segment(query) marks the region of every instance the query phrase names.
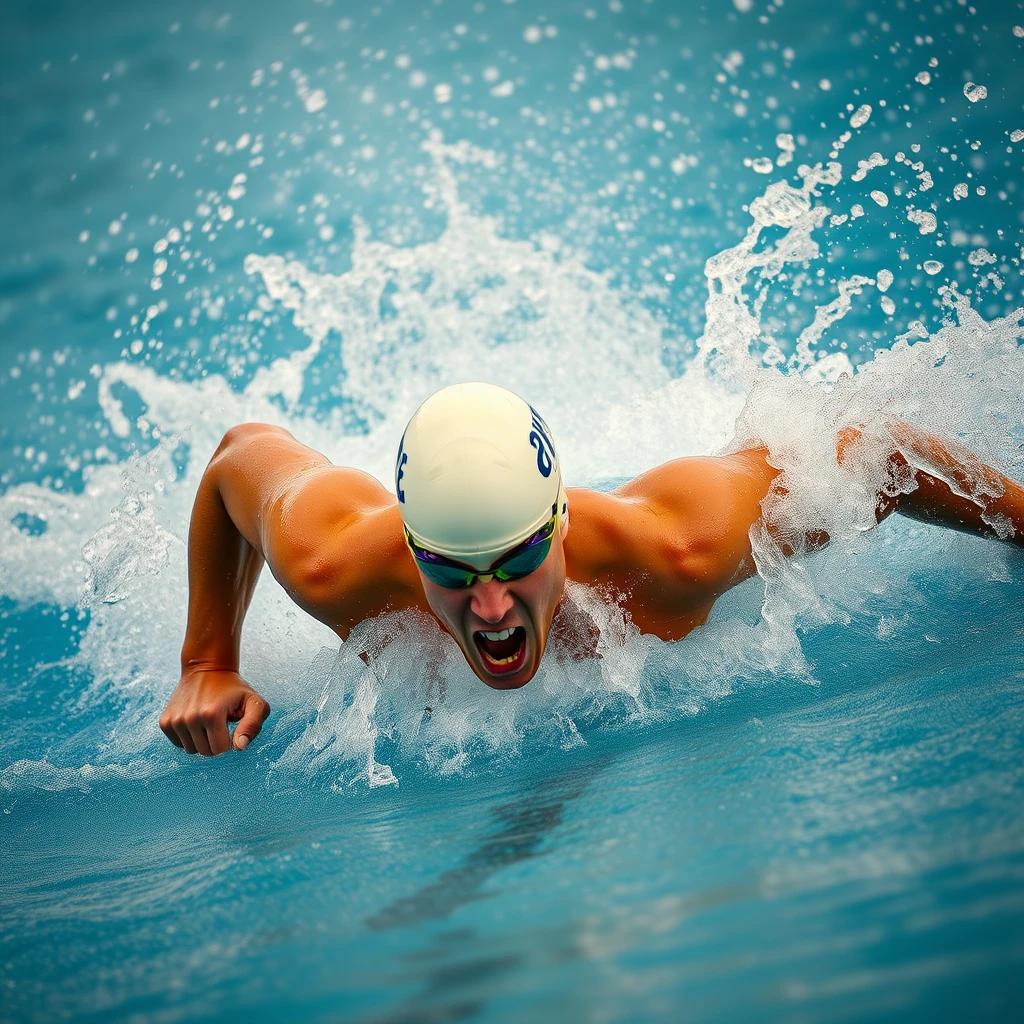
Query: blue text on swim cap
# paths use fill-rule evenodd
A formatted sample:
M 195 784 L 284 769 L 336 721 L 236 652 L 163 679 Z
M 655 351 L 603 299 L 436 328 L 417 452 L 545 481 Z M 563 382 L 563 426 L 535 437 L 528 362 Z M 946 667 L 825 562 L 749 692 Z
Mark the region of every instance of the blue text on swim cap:
M 396 493 L 400 503 L 405 503 L 405 492 L 401 485 L 402 480 L 404 476 L 404 468 L 408 461 L 408 456 L 404 451 L 404 445 L 405 435 L 403 434 L 398 453 L 396 464 Z
M 532 414 L 532 428 L 529 438 L 530 445 L 537 449 L 537 464 L 539 472 L 546 478 L 550 476 L 553 468 L 555 454 L 554 447 L 549 436 L 549 431 L 541 416 L 531 405 L 530 409 Z

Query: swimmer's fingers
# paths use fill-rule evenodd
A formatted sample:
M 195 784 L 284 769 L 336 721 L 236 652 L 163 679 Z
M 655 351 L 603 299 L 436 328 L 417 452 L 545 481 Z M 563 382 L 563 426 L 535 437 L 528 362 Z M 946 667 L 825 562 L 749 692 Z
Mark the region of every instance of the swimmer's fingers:
M 213 755 L 207 735 L 206 727 L 204 718 L 196 716 L 191 719 L 189 730 L 189 734 L 195 748 L 194 752 L 204 756 L 211 756 Z
M 161 730 L 170 742 L 179 748 L 183 748 L 183 744 L 177 733 L 174 722 L 166 712 L 161 718 L 159 724 Z
M 189 753 L 196 754 L 196 749 L 188 728 L 183 721 L 174 720 L 169 726 L 163 730 L 168 739 L 177 746 Z
M 184 719 L 173 716 L 166 712 L 160 721 L 160 728 L 170 742 L 189 753 L 193 754 L 197 752 L 188 727 Z
M 270 706 L 265 700 L 253 691 L 249 691 L 242 699 L 240 720 L 233 737 L 233 744 L 236 749 L 244 750 L 251 740 L 257 736 L 270 712 Z
M 231 747 L 231 738 L 227 728 L 226 715 L 222 712 L 204 720 L 205 734 L 212 755 L 216 756 L 227 752 Z

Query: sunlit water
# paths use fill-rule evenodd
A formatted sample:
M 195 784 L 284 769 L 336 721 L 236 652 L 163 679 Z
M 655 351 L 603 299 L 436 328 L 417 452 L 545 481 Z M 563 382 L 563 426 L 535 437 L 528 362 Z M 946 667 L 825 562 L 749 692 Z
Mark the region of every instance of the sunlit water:
M 0 793 L 5 861 L 0 960 L 4 1020 L 460 1020 L 1011 1019 L 1020 1009 L 1024 951 L 1024 561 L 1016 549 L 893 519 L 870 531 L 877 467 L 894 444 L 882 424 L 898 417 L 961 443 L 1015 478 L 1024 477 L 1019 88 L 1024 11 L 1011 4 L 843 6 L 738 1 L 691 5 L 622 2 L 590 7 L 513 3 L 156 7 L 4 7 L 0 87 L 9 148 L 0 167 L 0 327 L 0 623 Z M 333 458 L 389 480 L 397 436 L 414 405 L 438 385 L 478 377 L 528 394 L 552 426 L 570 483 L 605 488 L 665 459 L 767 441 L 789 491 L 767 510 L 780 528 L 828 530 L 831 547 L 788 563 L 764 536 L 754 536 L 759 575 L 722 599 L 707 625 L 676 645 L 641 635 L 606 597 L 570 586 L 561 629 L 533 683 L 511 694 L 486 690 L 431 621 L 410 617 L 367 623 L 344 645 L 296 609 L 265 573 L 243 637 L 243 671 L 275 710 L 249 751 L 201 762 L 168 745 L 156 721 L 173 685 L 184 620 L 186 523 L 197 481 L 224 429 L 247 418 L 279 422 Z M 868 426 L 860 464 L 835 468 L 829 438 L 848 423 Z M 573 635 L 598 626 L 600 658 L 577 660 Z

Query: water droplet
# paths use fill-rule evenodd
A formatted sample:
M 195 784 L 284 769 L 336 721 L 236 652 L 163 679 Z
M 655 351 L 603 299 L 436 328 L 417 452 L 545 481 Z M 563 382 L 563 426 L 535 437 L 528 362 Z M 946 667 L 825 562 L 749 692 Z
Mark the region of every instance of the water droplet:
M 943 264 L 936 260 L 926 260 L 923 264 L 923 268 L 928 275 L 933 276 L 939 273 L 943 268 Z
M 966 82 L 963 88 L 964 95 L 970 102 L 974 103 L 987 98 L 988 92 L 986 87 L 972 82 Z
M 868 159 L 858 161 L 858 166 L 856 170 L 852 175 L 852 181 L 862 181 L 870 171 L 877 167 L 887 165 L 888 162 L 880 153 L 876 152 L 870 155 Z
M 956 200 L 960 200 L 967 197 L 969 193 L 969 186 L 965 183 L 959 183 L 954 186 L 953 194 Z
M 886 292 L 891 285 L 894 279 L 892 272 L 886 269 L 881 269 L 876 276 L 876 285 L 879 291 Z
M 870 197 L 875 201 L 877 205 L 884 208 L 888 206 L 889 200 L 887 195 L 883 192 L 879 190 L 872 190 L 870 193 Z
M 856 129 L 861 128 L 870 118 L 872 111 L 872 107 L 867 104 L 863 104 L 852 114 L 849 120 L 850 127 Z
M 1010 132 L 1010 141 L 1015 143 L 1024 140 L 1024 129 L 1018 129 Z
M 929 234 L 935 232 L 937 225 L 937 219 L 934 213 L 910 208 L 907 213 L 907 219 L 918 226 L 920 234 Z
M 915 77 L 915 81 L 922 85 L 928 85 L 931 80 L 931 74 L 927 71 L 920 71 Z
M 756 173 L 763 174 L 771 173 L 773 166 L 771 159 L 767 157 L 759 157 L 751 160 L 751 167 Z
M 884 313 L 889 316 L 893 315 L 896 307 L 894 301 L 886 295 L 880 299 L 880 305 Z
M 309 92 L 304 98 L 304 103 L 306 110 L 310 113 L 315 113 L 324 109 L 327 104 L 327 99 L 324 90 L 320 89 L 316 89 Z

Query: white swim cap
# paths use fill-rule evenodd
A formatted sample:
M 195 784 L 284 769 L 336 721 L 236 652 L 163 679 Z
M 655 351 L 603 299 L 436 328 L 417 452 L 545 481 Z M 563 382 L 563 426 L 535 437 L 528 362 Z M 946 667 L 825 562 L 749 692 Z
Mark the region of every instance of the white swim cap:
M 403 521 L 417 546 L 484 570 L 509 549 L 526 539 L 548 522 L 556 508 L 565 516 L 568 508 L 558 460 L 548 426 L 534 408 L 513 392 L 492 384 L 477 382 L 452 385 L 435 393 L 420 406 L 408 424 L 399 449 L 396 467 L 396 492 Z

